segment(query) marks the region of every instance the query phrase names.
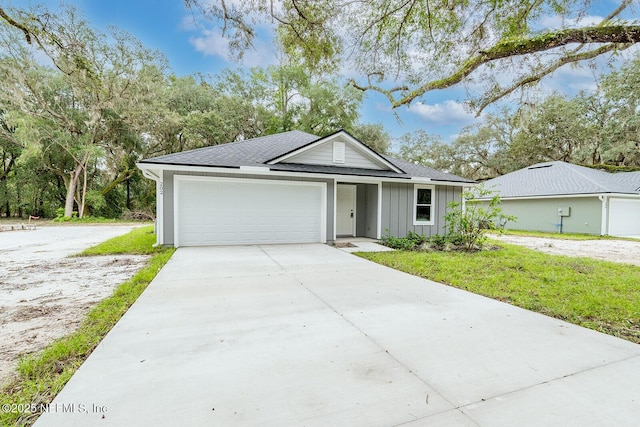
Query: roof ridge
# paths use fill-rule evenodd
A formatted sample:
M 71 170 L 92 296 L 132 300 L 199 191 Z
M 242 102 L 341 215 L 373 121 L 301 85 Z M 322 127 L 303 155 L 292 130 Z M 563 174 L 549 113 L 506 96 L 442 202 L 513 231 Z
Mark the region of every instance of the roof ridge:
M 297 132 L 298 133 L 303 133 L 307 134 L 306 132 L 293 129 L 295 130 L 290 130 L 288 131 L 270 134 L 242 140 L 219 144 L 215 145 L 225 145 L 225 146 L 237 144 L 252 141 L 259 141 L 259 140 L 271 137 L 285 135 L 291 133 Z M 309 134 L 308 135 L 315 136 L 317 135 Z
M 608 172 L 602 171 L 596 169 L 592 169 L 566 162 L 561 162 L 561 165 L 566 168 L 579 175 L 590 182 L 590 183 L 595 184 L 596 187 L 601 188 L 605 192 L 611 192 L 612 189 L 605 186 L 601 184 L 597 181 L 593 179 L 582 171 L 587 168 L 590 171 L 601 174 L 604 177 L 610 178 L 610 174 Z

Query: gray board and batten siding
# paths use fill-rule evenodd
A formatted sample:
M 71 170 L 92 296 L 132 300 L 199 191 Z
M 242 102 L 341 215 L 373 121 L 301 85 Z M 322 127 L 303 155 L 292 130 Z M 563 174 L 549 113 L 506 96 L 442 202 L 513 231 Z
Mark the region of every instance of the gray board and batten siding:
M 414 183 L 399 183 L 383 182 L 382 187 L 383 208 L 382 215 L 382 224 L 381 228 L 383 237 L 388 234 L 397 237 L 403 237 L 410 231 L 426 236 L 441 235 L 446 233 L 444 217 L 448 204 L 453 201 L 460 203 L 462 199 L 462 187 L 435 185 L 431 217 L 435 220 L 433 225 L 414 225 L 413 211 L 414 195 Z
M 357 201 L 356 206 L 356 235 L 359 237 L 377 238 L 377 234 L 378 186 L 374 184 L 356 184 L 357 187 L 356 194 Z
M 164 245 L 174 246 L 174 175 L 216 177 L 247 179 L 257 179 L 287 181 L 314 182 L 323 182 L 327 184 L 327 204 L 326 231 L 327 241 L 333 240 L 333 228 L 334 220 L 333 215 L 334 209 L 333 205 L 334 197 L 333 193 L 334 189 L 334 179 L 329 179 L 307 178 L 302 177 L 266 176 L 261 175 L 241 174 L 208 173 L 196 172 L 186 172 L 184 171 L 178 172 L 166 170 L 163 173 L 163 210 L 164 218 L 163 223 Z

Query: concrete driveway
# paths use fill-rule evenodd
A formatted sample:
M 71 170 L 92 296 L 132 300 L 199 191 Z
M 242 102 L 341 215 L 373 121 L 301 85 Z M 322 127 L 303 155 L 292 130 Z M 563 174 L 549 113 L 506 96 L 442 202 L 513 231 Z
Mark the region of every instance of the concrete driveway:
M 311 426 L 516 426 L 635 426 L 640 418 L 640 346 L 374 264 L 324 244 L 235 247 L 181 248 L 71 380 L 35 426 L 175 426 L 298 425 Z

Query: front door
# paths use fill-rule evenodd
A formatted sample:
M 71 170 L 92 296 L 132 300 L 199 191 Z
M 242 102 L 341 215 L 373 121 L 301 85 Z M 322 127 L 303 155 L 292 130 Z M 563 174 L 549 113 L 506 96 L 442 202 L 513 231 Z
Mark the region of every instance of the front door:
M 356 232 L 356 186 L 354 185 L 338 184 L 337 189 L 336 218 L 336 236 L 355 236 Z

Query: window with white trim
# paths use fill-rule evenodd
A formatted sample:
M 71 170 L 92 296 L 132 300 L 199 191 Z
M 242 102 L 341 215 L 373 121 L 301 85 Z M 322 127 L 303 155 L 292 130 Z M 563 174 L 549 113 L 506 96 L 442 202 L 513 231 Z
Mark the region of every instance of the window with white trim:
M 414 185 L 414 207 L 413 211 L 414 225 L 434 225 L 434 204 L 433 200 L 434 196 L 434 186 L 418 185 Z

